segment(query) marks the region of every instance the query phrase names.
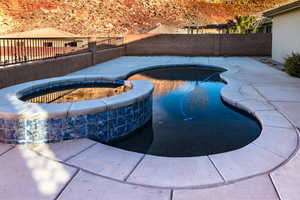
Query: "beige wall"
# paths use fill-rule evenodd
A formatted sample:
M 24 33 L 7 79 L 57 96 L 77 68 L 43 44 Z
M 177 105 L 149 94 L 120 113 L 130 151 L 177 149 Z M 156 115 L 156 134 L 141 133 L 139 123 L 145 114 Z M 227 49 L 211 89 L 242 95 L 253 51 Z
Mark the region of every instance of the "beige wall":
M 87 52 L 74 55 L 64 56 L 56 58 L 50 59 L 41 60 L 19 64 L 6 67 L 0 68 L 0 88 L 3 88 L 12 85 L 34 80 L 60 76 L 86 68 L 98 63 L 100 63 L 125 55 L 125 47 L 118 47 L 120 48 L 115 48 L 96 51 L 95 60 L 93 64 L 93 59 L 92 52 Z
M 272 35 L 270 34 L 256 33 L 258 34 L 193 34 L 195 35 L 187 34 L 179 34 L 149 35 L 145 35 L 145 38 L 139 38 L 132 42 L 126 44 L 126 55 L 131 56 L 146 56 L 163 55 L 186 56 L 271 56 L 271 47 Z
M 126 45 L 116 48 L 100 50 L 97 51 L 96 44 L 90 45 L 90 51 L 79 53 L 75 55 L 71 55 L 23 63 L 0 68 L 0 88 L 28 81 L 60 76 L 112 59 L 127 55 L 127 56 L 142 55 L 140 56 L 163 55 L 192 56 L 271 56 L 271 34 L 255 34 L 243 35 L 235 34 L 231 35 L 227 34 L 220 35 L 208 34 L 191 35 L 185 34 L 158 35 L 148 34 L 132 36 L 126 39 Z
M 285 57 L 293 52 L 298 53 L 300 53 L 300 9 L 296 9 L 298 10 L 293 11 L 280 15 L 274 17 L 273 20 L 273 37 L 272 58 L 277 61 L 283 63 Z

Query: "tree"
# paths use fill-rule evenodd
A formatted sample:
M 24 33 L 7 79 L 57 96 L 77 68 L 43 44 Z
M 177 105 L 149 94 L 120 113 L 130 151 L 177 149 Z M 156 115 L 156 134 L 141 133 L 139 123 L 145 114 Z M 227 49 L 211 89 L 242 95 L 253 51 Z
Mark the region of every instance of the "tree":
M 256 17 L 247 15 L 248 16 L 236 16 L 234 20 L 229 20 L 227 23 L 230 28 L 230 33 L 246 34 L 253 33 L 257 32 L 258 26 L 259 28 L 259 23 Z

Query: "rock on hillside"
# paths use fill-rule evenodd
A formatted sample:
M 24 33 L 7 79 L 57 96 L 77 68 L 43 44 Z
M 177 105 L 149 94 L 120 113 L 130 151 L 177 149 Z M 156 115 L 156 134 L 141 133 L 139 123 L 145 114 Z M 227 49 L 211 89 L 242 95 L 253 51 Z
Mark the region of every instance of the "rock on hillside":
M 292 0 L 242 0 L 231 2 L 210 3 L 205 0 L 75 0 L 0 0 L 0 34 L 11 32 L 27 31 L 36 28 L 52 27 L 78 34 L 89 35 L 95 34 L 112 35 L 141 32 L 155 26 L 157 23 L 168 24 L 179 26 L 190 24 L 223 23 L 237 15 L 255 14 L 263 11 L 291 1 Z

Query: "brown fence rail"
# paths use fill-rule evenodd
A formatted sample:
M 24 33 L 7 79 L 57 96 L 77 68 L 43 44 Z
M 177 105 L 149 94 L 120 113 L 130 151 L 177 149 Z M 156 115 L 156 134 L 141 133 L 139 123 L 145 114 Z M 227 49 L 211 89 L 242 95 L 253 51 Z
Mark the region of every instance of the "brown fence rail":
M 45 59 L 54 58 L 67 55 L 81 53 L 89 50 L 89 37 L 84 37 L 82 38 L 0 38 L 0 67 L 6 66 L 8 65 L 26 62 Z M 96 39 L 96 49 L 104 49 L 116 47 L 123 45 L 123 37 L 102 37 Z

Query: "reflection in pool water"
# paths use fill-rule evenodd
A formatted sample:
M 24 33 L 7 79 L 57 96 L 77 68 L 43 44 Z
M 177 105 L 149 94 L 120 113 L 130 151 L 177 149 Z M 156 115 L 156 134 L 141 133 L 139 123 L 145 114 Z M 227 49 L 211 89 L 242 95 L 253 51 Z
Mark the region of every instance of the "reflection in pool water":
M 248 144 L 257 138 L 260 134 L 261 130 L 259 124 L 249 115 L 238 111 L 228 106 L 221 100 L 220 91 L 225 85 L 218 76 L 222 71 L 210 70 L 203 70 L 194 66 L 166 68 L 147 71 L 131 76 L 128 80 L 146 79 L 152 81 L 155 87 L 153 102 L 153 117 L 151 122 L 141 129 L 136 131 L 132 136 L 121 141 L 114 142 L 110 145 L 124 149 L 137 152 L 161 156 L 177 157 L 190 156 L 197 156 L 213 154 L 234 150 L 242 147 Z

